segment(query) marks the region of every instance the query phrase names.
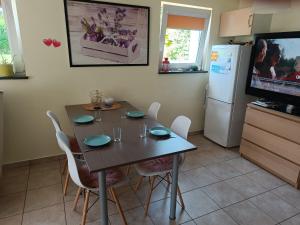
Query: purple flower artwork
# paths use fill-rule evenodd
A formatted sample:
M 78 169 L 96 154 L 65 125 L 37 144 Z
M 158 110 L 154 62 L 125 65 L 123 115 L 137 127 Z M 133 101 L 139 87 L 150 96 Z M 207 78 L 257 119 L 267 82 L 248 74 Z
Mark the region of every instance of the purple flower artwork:
M 128 5 L 112 3 L 76 0 L 65 0 L 65 7 L 70 63 L 71 66 L 101 66 L 124 65 L 148 65 L 149 57 L 149 19 L 150 7 Z

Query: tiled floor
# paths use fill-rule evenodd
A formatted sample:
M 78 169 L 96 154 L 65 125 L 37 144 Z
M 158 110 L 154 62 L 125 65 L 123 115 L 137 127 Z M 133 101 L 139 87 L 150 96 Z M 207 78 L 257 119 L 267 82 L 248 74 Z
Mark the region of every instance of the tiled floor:
M 178 203 L 177 212 L 177 221 L 169 222 L 169 189 L 161 183 L 153 194 L 148 217 L 144 217 L 143 206 L 148 188 L 148 183 L 146 180 L 136 194 L 132 188 L 137 181 L 137 176 L 133 169 L 130 175 L 130 182 L 128 186 L 122 187 L 117 190 L 128 221 L 129 225 L 172 225 L 176 224 L 195 225 L 300 225 L 300 192 L 284 182 L 239 156 L 238 149 L 226 150 L 214 144 L 198 134 L 189 139 L 200 148 L 196 151 L 186 154 L 186 160 L 180 171 L 179 181 L 187 209 L 182 210 Z M 77 187 L 71 182 L 66 198 L 62 193 L 62 184 L 64 178 L 61 174 L 62 160 L 45 160 L 5 171 L 4 176 L 0 181 L 0 225 L 80 225 L 81 211 L 83 203 L 81 198 L 76 212 L 72 211 L 72 203 Z M 109 217 L 111 225 L 122 225 L 121 221 L 114 204 L 109 203 Z M 98 203 L 89 212 L 86 225 L 94 225 L 99 224 Z M 91 200 L 97 199 L 94 195 Z

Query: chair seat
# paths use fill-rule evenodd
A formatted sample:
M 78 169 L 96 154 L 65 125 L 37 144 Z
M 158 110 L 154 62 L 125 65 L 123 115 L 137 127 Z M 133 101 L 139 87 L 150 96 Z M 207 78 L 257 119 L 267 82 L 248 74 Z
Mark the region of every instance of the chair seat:
M 79 145 L 76 138 L 71 136 L 67 136 L 69 137 L 70 147 L 71 151 L 74 153 L 81 153 Z
M 79 167 L 79 174 L 82 184 L 89 188 L 97 188 L 99 187 L 98 182 L 98 174 L 96 173 L 90 173 L 86 165 L 83 165 Z M 118 183 L 124 179 L 124 176 L 120 169 L 111 169 L 106 171 L 106 186 L 109 187 L 114 185 Z
M 172 170 L 173 160 L 173 156 L 164 156 L 166 157 L 162 157 L 155 159 L 142 162 L 135 165 L 137 171 L 140 175 L 145 176 L 151 176 L 159 174 L 168 172 Z M 179 163 L 180 165 L 182 161 L 182 157 L 180 157 L 179 159 Z

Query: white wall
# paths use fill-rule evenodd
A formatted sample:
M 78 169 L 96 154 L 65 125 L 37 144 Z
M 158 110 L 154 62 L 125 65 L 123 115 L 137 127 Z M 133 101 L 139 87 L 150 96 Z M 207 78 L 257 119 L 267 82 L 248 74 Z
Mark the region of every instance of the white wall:
M 148 0 L 110 1 L 115 2 L 151 6 L 150 55 L 150 67 L 106 67 L 84 68 L 70 68 L 69 66 L 63 0 L 17 0 L 17 7 L 20 20 L 21 33 L 24 52 L 24 59 L 29 80 L 0 80 L 0 89 L 4 90 L 5 106 L 5 148 L 4 161 L 8 163 L 55 155 L 60 153 L 55 140 L 53 128 L 45 114 L 47 109 L 53 110 L 60 117 L 64 129 L 71 133 L 71 128 L 66 116 L 64 105 L 84 103 L 89 101 L 88 94 L 90 90 L 97 89 L 103 90 L 105 94 L 121 100 L 126 100 L 145 111 L 151 102 L 158 101 L 162 103 L 159 119 L 168 126 L 177 114 L 185 114 L 192 119 L 192 131 L 201 130 L 203 126 L 203 112 L 204 90 L 208 78 L 208 74 L 161 75 L 157 74 L 157 64 L 159 56 L 159 34 L 160 0 Z M 178 2 L 186 4 L 191 4 L 213 8 L 212 29 L 210 43 L 220 43 L 224 41 L 218 38 L 220 12 L 234 9 L 238 7 L 238 0 L 183 0 Z M 42 43 L 42 39 L 50 37 L 62 41 L 62 47 L 57 49 L 45 47 Z

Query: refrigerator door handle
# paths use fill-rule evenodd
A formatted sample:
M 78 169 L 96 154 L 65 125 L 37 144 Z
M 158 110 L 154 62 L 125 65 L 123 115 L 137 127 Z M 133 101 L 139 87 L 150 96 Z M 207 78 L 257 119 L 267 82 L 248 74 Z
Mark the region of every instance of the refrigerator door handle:
M 207 84 L 205 88 L 204 95 L 205 99 L 204 97 L 204 105 L 203 103 L 204 108 L 206 108 L 207 100 L 207 96 L 209 85 Z

